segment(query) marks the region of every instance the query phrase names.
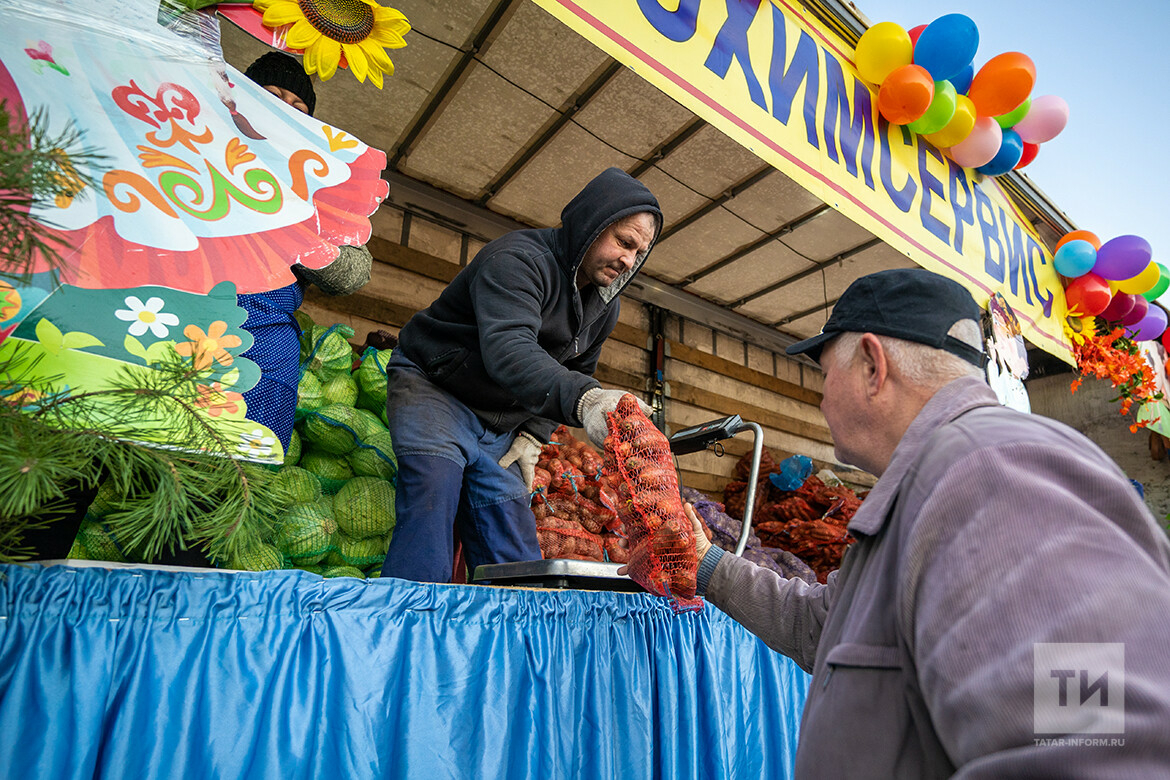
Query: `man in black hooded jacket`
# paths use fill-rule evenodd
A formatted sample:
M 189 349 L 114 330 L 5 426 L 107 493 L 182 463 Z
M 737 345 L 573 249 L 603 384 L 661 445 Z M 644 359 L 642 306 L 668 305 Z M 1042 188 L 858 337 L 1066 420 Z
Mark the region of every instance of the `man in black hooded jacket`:
M 453 529 L 459 531 L 468 565 L 541 559 L 530 502 L 533 472 L 541 448 L 558 424 L 583 427 L 598 447 L 606 433 L 606 412 L 612 411 L 624 391 L 604 390 L 592 376 L 603 344 L 618 321 L 620 293 L 642 266 L 661 229 L 662 217 L 656 198 L 642 183 L 615 167 L 598 174 L 563 210 L 561 228 L 518 230 L 487 244 L 430 307 L 415 314 L 400 332 L 400 343 L 388 365 L 388 420 L 398 464 L 397 521 L 382 575 L 427 582 L 450 582 L 453 562 Z

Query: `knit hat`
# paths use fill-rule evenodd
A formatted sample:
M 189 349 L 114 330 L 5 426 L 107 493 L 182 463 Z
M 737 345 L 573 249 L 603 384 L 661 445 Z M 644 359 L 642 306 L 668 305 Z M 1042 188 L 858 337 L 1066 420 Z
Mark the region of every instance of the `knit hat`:
M 283 52 L 271 51 L 260 57 L 247 68 L 244 75 L 261 86 L 274 86 L 286 89 L 298 96 L 306 105 L 309 117 L 313 115 L 316 100 L 315 93 L 310 77 L 305 73 L 300 63 L 292 56 Z

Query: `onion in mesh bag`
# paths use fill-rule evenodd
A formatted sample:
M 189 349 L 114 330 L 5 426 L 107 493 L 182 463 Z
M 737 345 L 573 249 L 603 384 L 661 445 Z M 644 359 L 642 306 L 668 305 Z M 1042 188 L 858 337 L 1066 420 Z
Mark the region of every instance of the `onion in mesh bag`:
M 649 592 L 668 597 L 675 611 L 702 608 L 702 600 L 695 596 L 697 566 L 692 525 L 684 513 L 669 443 L 647 418 L 632 395 L 624 394 L 607 418 L 609 434 L 606 438 L 604 471 L 619 497 L 617 510 L 628 536 L 630 557 L 627 569 L 630 577 Z

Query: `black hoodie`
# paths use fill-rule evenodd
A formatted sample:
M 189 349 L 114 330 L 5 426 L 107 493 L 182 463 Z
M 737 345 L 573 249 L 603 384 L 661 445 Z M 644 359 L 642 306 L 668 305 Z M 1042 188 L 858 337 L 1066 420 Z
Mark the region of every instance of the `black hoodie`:
M 618 321 L 620 293 L 645 262 L 649 248 L 631 270 L 604 289 L 590 284 L 580 291 L 576 283 L 577 270 L 590 246 L 611 223 L 637 212 L 649 212 L 655 216 L 655 241 L 661 229 L 662 217 L 656 198 L 643 184 L 618 168 L 610 168 L 597 176 L 563 208 L 560 228 L 517 230 L 485 245 L 429 307 L 415 314 L 401 330 L 399 349 L 435 382 L 473 409 L 489 428 L 501 432 L 523 428 L 546 442 L 558 423 L 580 426 L 576 413 L 577 400 L 588 389 L 600 385 L 592 376 L 603 344 Z

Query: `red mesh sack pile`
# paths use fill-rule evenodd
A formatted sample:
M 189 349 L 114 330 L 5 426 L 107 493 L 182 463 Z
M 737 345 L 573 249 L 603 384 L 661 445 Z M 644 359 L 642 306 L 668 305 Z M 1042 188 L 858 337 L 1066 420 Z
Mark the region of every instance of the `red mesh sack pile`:
M 535 473 L 531 505 L 536 521 L 538 539 L 544 559 L 568 558 L 581 560 L 625 562 L 624 551 L 616 546 L 618 537 L 614 532 L 619 526 L 616 510 L 616 496 L 601 480 L 603 458 L 586 443 L 574 438 L 564 425 L 553 433 L 552 441 L 544 446 Z
M 626 394 L 608 418 L 609 433 L 605 443 L 605 471 L 618 496 L 618 514 L 627 532 L 629 556 L 628 575 L 649 592 L 669 598 L 675 611 L 702 609 L 702 600 L 695 596 L 698 562 L 695 555 L 692 525 L 684 513 L 677 479 L 667 439 L 644 415 L 632 395 Z
M 801 487 L 793 491 L 780 490 L 768 478 L 772 472 L 780 473 L 781 467 L 765 447 L 762 453 L 751 525 L 764 546 L 789 552 L 799 557 L 814 570 L 819 581 L 825 582 L 828 574 L 839 567 L 846 548 L 855 541 L 846 528 L 864 497 L 844 486 L 829 486 L 815 475 L 808 477 Z M 751 451 L 737 462 L 734 472 L 737 481 L 728 482 L 724 490 L 724 501 L 728 516 L 742 520 L 746 502 L 746 490 L 750 473 Z
M 813 474 L 796 491 L 781 491 L 773 489 L 776 499 L 765 504 L 753 518 L 753 527 L 765 546 L 789 551 L 804 560 L 816 573 L 818 581 L 825 582 L 829 573 L 838 568 L 846 548 L 856 540 L 847 530 L 848 524 L 861 504 L 861 499 L 847 487 L 826 485 L 821 479 Z

